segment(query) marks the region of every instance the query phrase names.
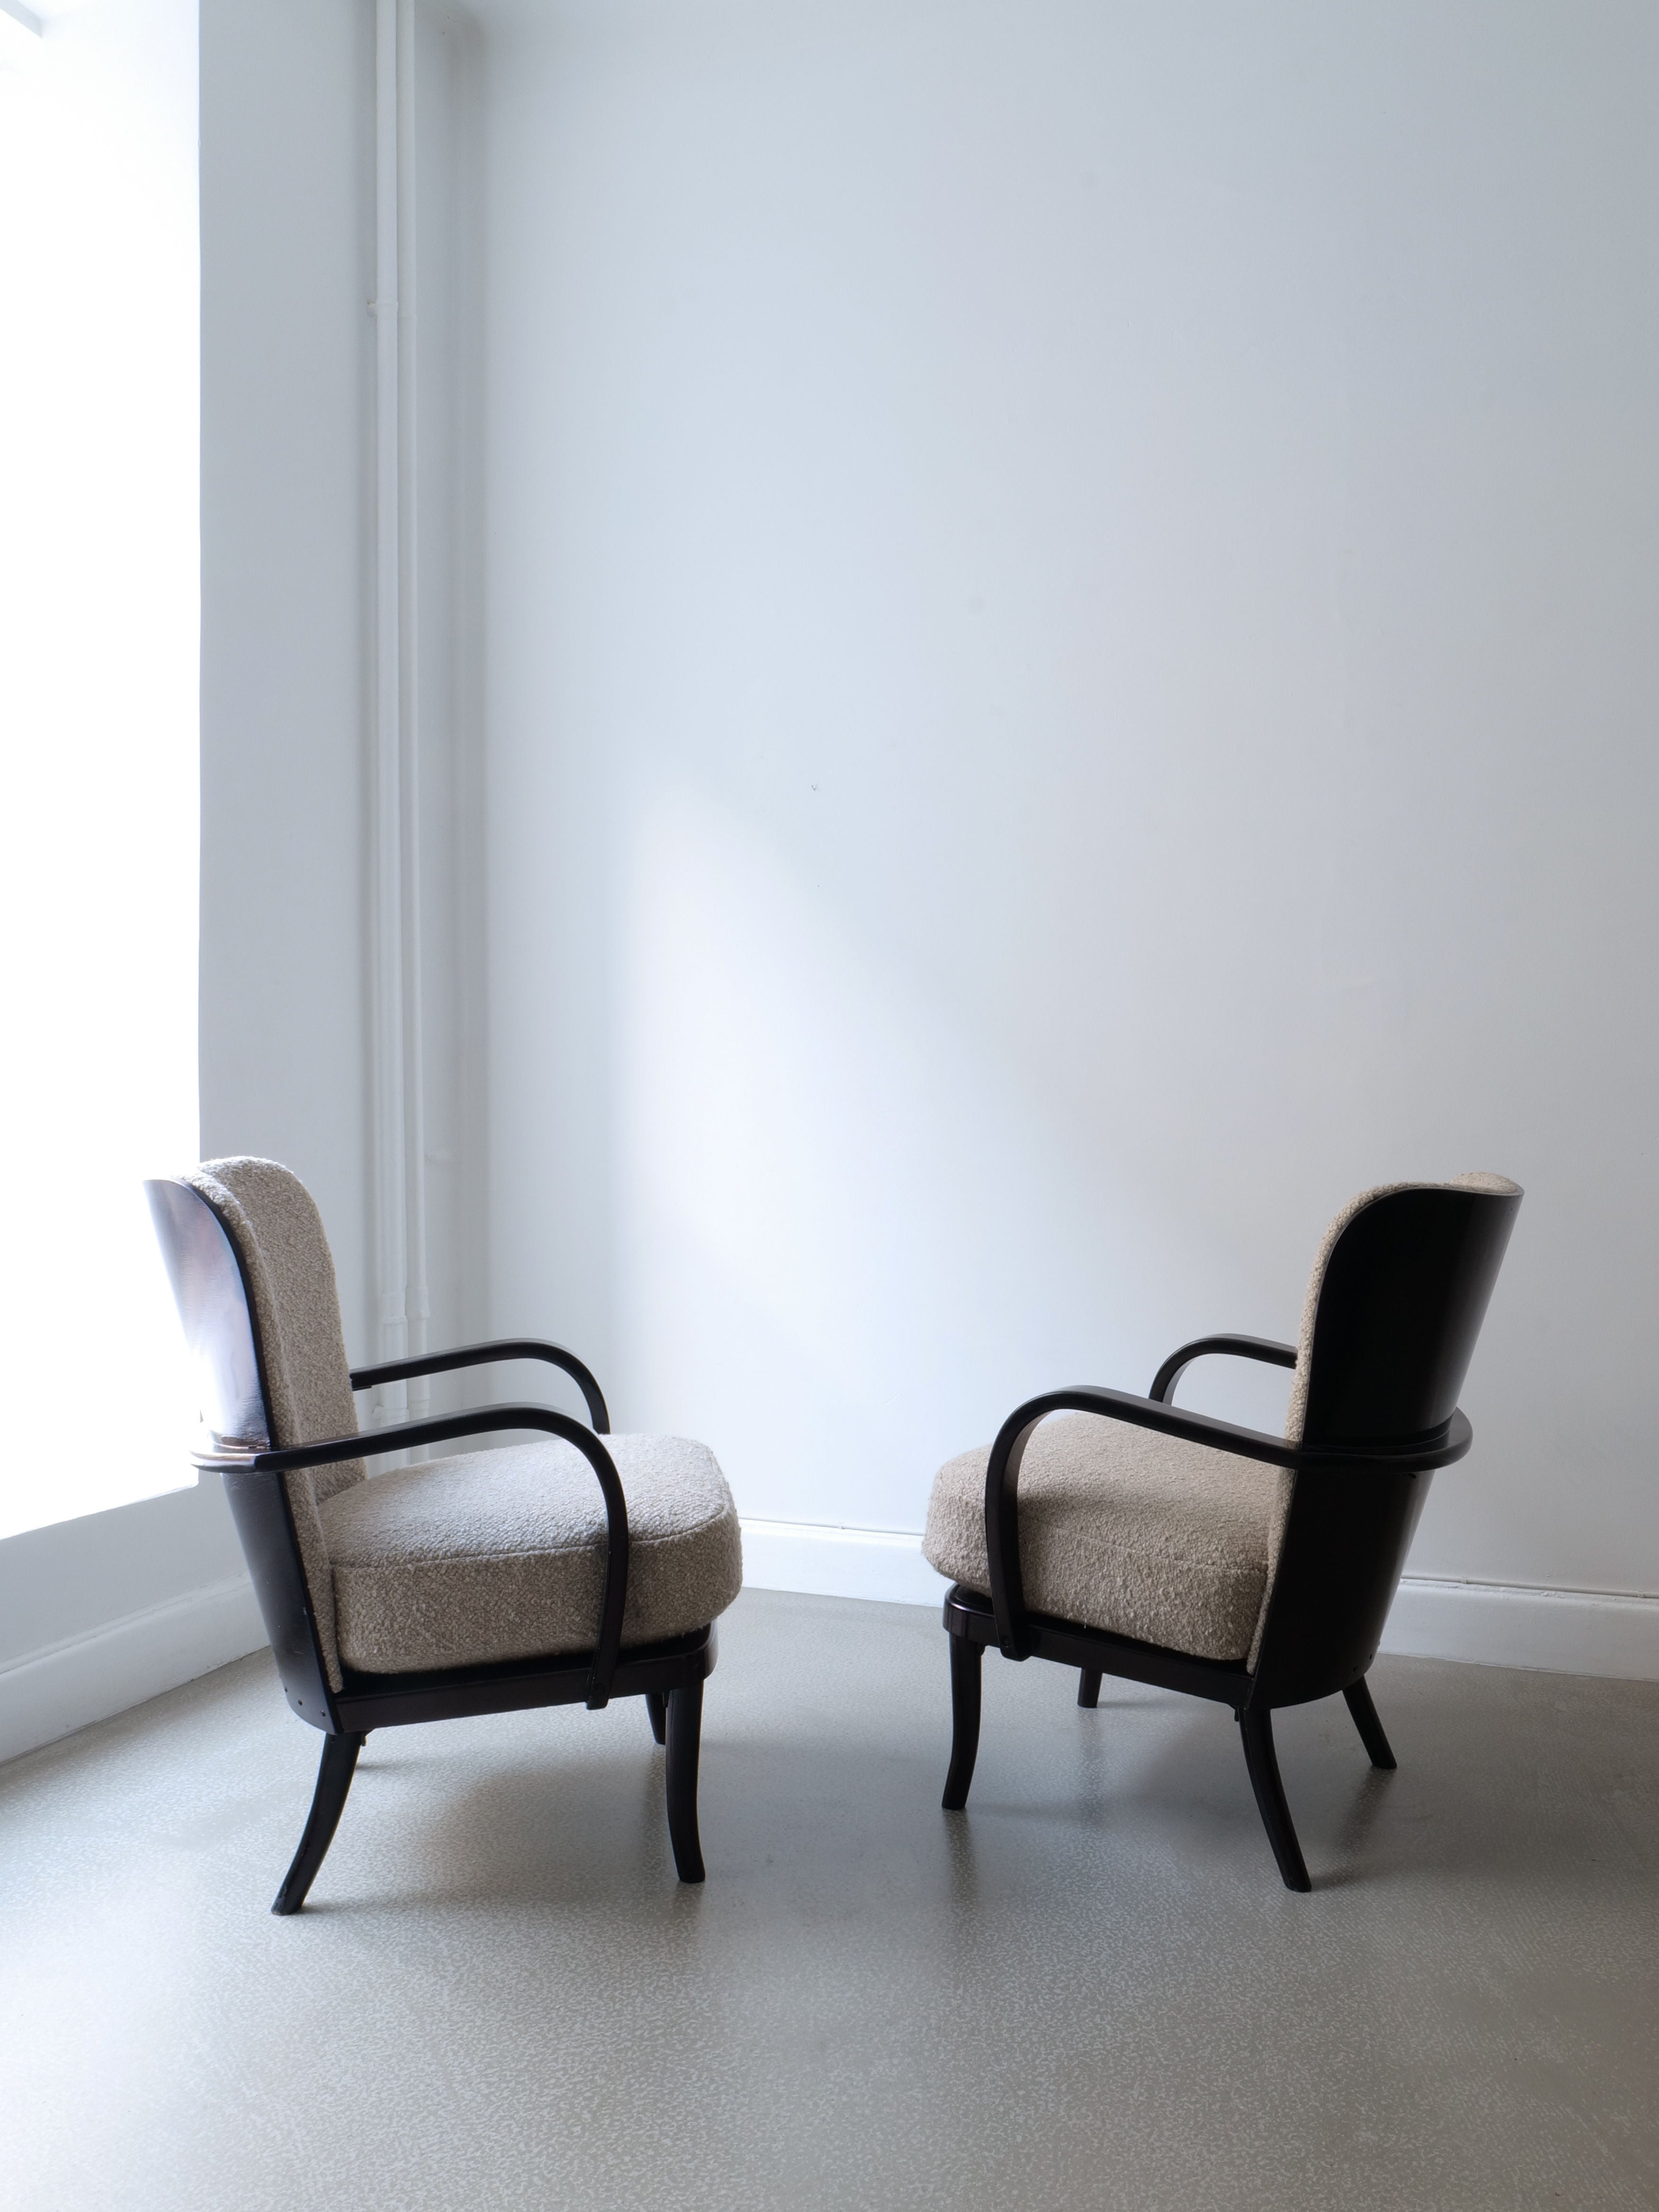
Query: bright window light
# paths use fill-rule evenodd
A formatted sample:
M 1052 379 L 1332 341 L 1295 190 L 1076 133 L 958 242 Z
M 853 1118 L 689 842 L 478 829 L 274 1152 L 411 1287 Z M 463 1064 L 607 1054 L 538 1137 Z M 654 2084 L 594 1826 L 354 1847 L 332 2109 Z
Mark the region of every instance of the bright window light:
M 198 665 L 199 613 L 196 0 L 91 0 L 70 11 L 46 0 L 38 38 L 8 3 L 0 86 L 0 1033 L 4 1237 L 0 1248 L 0 1536 L 184 1486 L 190 1385 L 139 1183 L 194 1158 L 197 1146 Z

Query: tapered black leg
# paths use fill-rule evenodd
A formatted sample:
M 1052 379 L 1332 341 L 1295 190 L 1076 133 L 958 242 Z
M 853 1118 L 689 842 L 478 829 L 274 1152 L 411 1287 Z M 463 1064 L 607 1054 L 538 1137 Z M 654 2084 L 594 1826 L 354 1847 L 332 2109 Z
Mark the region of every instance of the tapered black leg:
M 667 1696 L 666 1731 L 666 1799 L 671 1841 L 679 1880 L 687 1883 L 700 1883 L 706 1878 L 698 1832 L 696 1800 L 703 1684 L 701 1680 L 673 1688 Z
M 297 1851 L 270 1909 L 276 1915 L 285 1916 L 297 1912 L 302 1905 L 334 1838 L 365 1737 L 360 1734 L 325 1735 L 318 1778 L 309 1816 Z
M 953 1735 L 951 1759 L 942 1801 L 944 1810 L 959 1810 L 964 1808 L 975 1763 L 981 1720 L 982 1647 L 967 1638 L 948 1635 L 952 1700 Z
M 1394 1771 L 1397 1764 L 1371 1698 L 1367 1682 L 1363 1678 L 1345 1689 L 1344 1697 L 1373 1767 Z
M 647 1692 L 645 1700 L 648 1717 L 654 1740 L 659 1746 L 665 1744 L 667 1706 L 666 1700 L 662 1693 Z
M 1091 1710 L 1097 1708 L 1102 1680 L 1102 1671 L 1085 1668 L 1081 1670 L 1077 1701 L 1079 1707 Z
M 1286 1887 L 1306 1893 L 1311 1887 L 1284 1793 L 1274 1751 L 1270 1711 L 1264 1707 L 1247 1711 L 1239 1717 L 1248 1769 L 1260 1812 Z

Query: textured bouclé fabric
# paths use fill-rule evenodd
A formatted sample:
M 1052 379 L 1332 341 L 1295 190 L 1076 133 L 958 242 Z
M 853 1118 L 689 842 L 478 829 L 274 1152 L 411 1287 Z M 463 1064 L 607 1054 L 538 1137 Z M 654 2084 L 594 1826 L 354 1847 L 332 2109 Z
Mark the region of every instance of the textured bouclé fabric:
M 299 1178 L 276 1163 L 251 1157 L 208 1161 L 184 1178 L 212 1204 L 237 1249 L 252 1295 L 275 1445 L 287 1447 L 356 1432 L 358 1423 L 342 1331 L 333 1264 L 321 1218 Z M 290 1474 L 284 1478 L 325 1661 L 332 1687 L 341 1686 L 330 1576 L 319 1507 L 332 1495 L 365 1480 L 364 1462 L 356 1460 Z
M 368 1673 L 396 1673 L 488 1662 L 591 1648 L 597 1638 L 605 1555 L 604 1500 L 589 1462 L 570 1443 L 553 1438 L 447 1458 L 377 1475 L 324 1503 L 320 1516 L 331 1565 L 339 1647 L 346 1665 Z M 626 1497 L 630 1538 L 623 1645 L 653 1641 L 703 1627 L 732 1604 L 742 1583 L 738 1517 L 715 1459 L 701 1443 L 670 1437 L 622 1435 L 605 1437 Z
M 1276 1489 L 1276 1469 L 1115 1421 L 1074 1413 L 1045 1420 L 1026 1446 L 1018 1485 L 1020 1559 L 1026 1604 L 1036 1611 L 1212 1659 L 1240 1661 L 1249 1649 L 1266 1585 L 1270 1518 Z M 959 1455 L 942 1468 L 934 1484 L 922 1549 L 935 1570 L 973 1589 L 988 1589 L 984 1516 L 988 1446 Z
M 1098 1416 L 1076 1414 L 1045 1421 L 1030 1438 L 1022 1463 L 1018 1489 L 1021 1567 L 1026 1604 L 1034 1610 L 1208 1658 L 1255 1664 L 1291 1496 L 1290 1473 Z M 922 1550 L 936 1570 L 973 1590 L 988 1590 L 983 1492 L 990 1449 L 983 1448 L 949 1462 L 935 1479 Z M 1285 1428 L 1286 1442 L 1298 1444 L 1304 1431 L 1315 1324 L 1327 1268 L 1344 1231 L 1367 1206 L 1398 1190 L 1451 1188 L 1515 1195 L 1519 1187 L 1502 1176 L 1475 1170 L 1442 1185 L 1401 1182 L 1359 1193 L 1333 1220 L 1316 1254 L 1304 1302 Z

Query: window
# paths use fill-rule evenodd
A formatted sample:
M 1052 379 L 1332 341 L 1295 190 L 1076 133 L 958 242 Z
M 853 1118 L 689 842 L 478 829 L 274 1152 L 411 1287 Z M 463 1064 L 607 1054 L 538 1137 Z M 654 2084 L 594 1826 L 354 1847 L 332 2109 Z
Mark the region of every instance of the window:
M 139 1183 L 195 1158 L 198 828 L 198 441 L 196 21 L 195 0 L 29 0 L 40 36 L 7 1 L 0 50 L 0 1390 L 6 1449 L 0 1463 L 0 1535 L 185 1485 L 190 1385 Z

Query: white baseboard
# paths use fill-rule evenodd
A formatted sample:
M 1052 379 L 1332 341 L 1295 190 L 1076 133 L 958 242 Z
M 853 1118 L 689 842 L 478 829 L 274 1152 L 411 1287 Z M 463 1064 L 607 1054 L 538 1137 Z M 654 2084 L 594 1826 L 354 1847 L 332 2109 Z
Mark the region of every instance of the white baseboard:
M 920 1534 L 746 1519 L 742 1523 L 745 1584 L 763 1589 L 919 1604 L 939 1604 L 950 1584 L 922 1559 Z
M 267 1640 L 250 1583 L 245 1575 L 213 1584 L 112 1622 L 93 1632 L 27 1655 L 0 1669 L 0 1760 L 40 1747 L 87 1724 L 112 1716 L 264 1646 Z
M 1410 1576 L 1402 1579 L 1381 1644 L 1384 1652 L 1577 1674 L 1646 1680 L 1659 1680 L 1659 1596 L 1524 1586 Z
M 1384 1632 L 1382 1650 L 1388 1653 L 1628 1680 L 1659 1680 L 1659 1596 L 1504 1585 L 1425 1577 L 1404 1577 Z M 765 1589 L 937 1605 L 948 1585 L 921 1559 L 920 1534 L 746 1519 L 743 1525 L 746 1583 Z

